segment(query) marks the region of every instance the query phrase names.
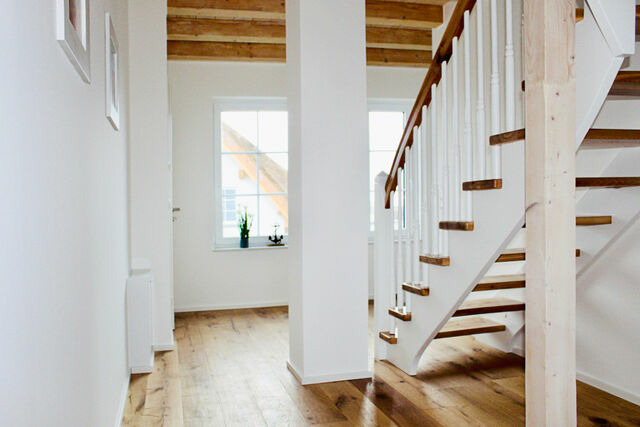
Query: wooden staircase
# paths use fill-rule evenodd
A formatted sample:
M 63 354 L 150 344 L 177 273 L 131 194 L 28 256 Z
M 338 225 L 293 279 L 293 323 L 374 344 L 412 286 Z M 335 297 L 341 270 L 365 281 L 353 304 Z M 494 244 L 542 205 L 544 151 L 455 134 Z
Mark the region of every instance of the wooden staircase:
M 436 244 L 421 235 L 419 241 L 430 243 L 418 251 L 408 246 L 418 237 L 404 237 L 403 261 L 409 252 L 412 259 L 428 265 L 426 277 L 414 274 L 425 269 L 411 266 L 399 273 L 401 279 L 394 278 L 394 294 L 381 305 L 383 323 L 378 323 L 380 339 L 394 346 L 382 348 L 390 361 L 409 373 L 415 373 L 419 358 L 430 340 L 469 335 L 499 333 L 487 340 L 512 340 L 523 325 L 526 306 L 521 294 L 526 282 L 525 274 L 503 274 L 522 269 L 516 262 L 526 262 L 525 242 L 513 243 L 514 247 L 503 246 L 526 227 L 519 211 L 524 205 L 524 197 L 520 199 L 524 181 L 524 146 L 516 143 L 526 141 L 525 128 L 491 135 L 488 142 L 490 146 L 509 145 L 502 148 L 502 160 L 487 160 L 487 164 L 501 161 L 501 171 L 461 174 L 465 177 L 497 176 L 502 178 L 469 180 L 458 178 L 449 183 L 471 201 L 473 212 L 465 215 L 463 208 L 455 214 L 442 210 L 438 215 L 427 214 L 438 219 L 426 224 L 439 229 L 428 235 L 442 238 L 442 229 L 449 242 Z M 464 30 L 460 16 L 467 3 L 473 7 L 473 2 L 459 2 L 453 15 L 434 60 L 436 66 L 428 72 L 407 124 L 384 188 L 384 205 L 392 210 L 391 192 L 395 190 L 395 198 L 402 194 L 406 204 L 406 193 L 414 190 L 410 180 L 425 180 L 425 176 L 411 175 L 414 165 L 412 145 L 425 135 L 433 142 L 441 137 L 430 126 L 436 127 L 437 102 L 433 117 L 429 111 L 432 98 L 441 95 L 431 90 L 436 85 L 439 89 L 444 72 L 440 64 L 452 58 L 452 40 Z M 640 130 L 601 126 L 586 130 L 598 114 L 597 110 L 580 112 L 576 126 L 585 136 L 579 149 L 590 150 L 640 147 Z M 589 102 L 598 103 L 607 95 L 611 97 L 640 97 L 640 71 L 621 70 L 610 88 L 598 86 L 599 94 L 588 92 L 602 76 L 596 75 L 581 80 L 580 95 L 589 94 Z M 581 197 L 593 190 L 620 189 L 640 186 L 640 177 L 627 170 L 627 176 L 616 176 L 617 170 L 609 170 L 601 176 L 581 176 L 576 178 L 576 187 Z M 576 217 L 576 224 L 585 233 L 606 232 L 619 224 L 618 218 L 592 206 Z M 600 51 L 587 62 L 583 44 L 581 60 L 583 65 L 605 60 L 614 65 L 604 81 L 610 82 L 620 65 Z M 598 32 L 592 11 L 583 11 L 587 15 L 582 26 L 591 25 L 592 34 Z M 585 258 L 579 248 L 575 252 L 578 264 L 593 257 L 593 253 L 586 249 Z M 453 114 L 442 126 L 455 126 L 458 116 Z M 422 206 L 439 206 L 427 196 Z M 397 173 L 401 168 L 405 182 L 401 188 Z M 411 207 L 401 215 L 414 216 L 408 222 L 416 221 Z M 430 183 L 442 178 L 427 175 L 426 180 Z M 453 141 L 467 131 L 460 127 Z M 473 140 L 482 140 L 473 127 Z M 437 168 L 427 163 L 422 165 L 439 173 Z M 438 159 L 434 152 L 427 151 L 427 157 Z M 640 26 L 640 5 L 635 14 Z M 482 124 L 487 130 L 492 124 L 488 121 Z M 475 112 L 473 104 L 470 111 L 473 121 Z M 418 282 L 401 282 L 418 278 Z M 437 190 L 446 195 L 449 190 Z M 446 84 L 454 84 L 455 77 Z M 441 248 L 428 253 L 435 246 Z M 499 234 L 504 241 L 497 242 Z M 514 129 L 516 125 L 502 127 Z M 416 163 L 425 161 L 419 157 Z M 398 223 L 394 212 L 392 218 Z

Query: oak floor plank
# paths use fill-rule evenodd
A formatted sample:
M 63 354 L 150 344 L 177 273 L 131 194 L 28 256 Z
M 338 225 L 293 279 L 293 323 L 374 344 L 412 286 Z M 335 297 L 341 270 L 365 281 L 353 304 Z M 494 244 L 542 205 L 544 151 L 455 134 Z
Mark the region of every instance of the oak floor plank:
M 368 379 L 302 386 L 285 367 L 288 356 L 288 319 L 286 307 L 273 308 L 184 313 L 176 314 L 176 350 L 156 354 L 153 374 L 132 376 L 122 426 L 221 426 L 225 425 L 308 426 L 391 426 L 434 425 L 455 426 L 468 425 L 515 426 L 524 424 L 524 360 L 518 356 L 504 353 L 467 336 L 433 341 L 420 361 L 417 376 L 410 376 L 385 361 L 370 361 L 375 379 Z M 640 426 L 640 407 L 578 382 L 578 426 L 603 425 Z M 376 335 L 370 305 L 369 332 L 370 355 Z

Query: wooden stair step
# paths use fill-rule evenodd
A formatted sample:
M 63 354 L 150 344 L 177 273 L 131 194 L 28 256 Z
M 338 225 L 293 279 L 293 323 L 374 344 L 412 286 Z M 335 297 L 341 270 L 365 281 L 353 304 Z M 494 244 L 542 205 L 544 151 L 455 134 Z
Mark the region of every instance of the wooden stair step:
M 383 331 L 379 332 L 379 338 L 380 338 L 390 344 L 397 344 L 398 339 L 397 338 L 395 334 L 389 331 Z
M 525 303 L 523 302 L 507 298 L 497 297 L 498 298 L 476 299 L 463 302 L 453 315 L 453 317 L 457 317 L 474 315 L 495 313 L 519 311 L 523 311 L 525 308 Z
M 582 149 L 596 149 L 615 148 L 636 147 L 640 146 L 640 130 L 632 129 L 590 129 L 580 147 Z
M 424 286 L 424 287 L 419 283 L 403 283 L 401 288 L 405 291 L 418 295 L 423 296 L 428 296 L 430 292 L 430 290 L 428 286 Z
M 525 139 L 525 129 L 519 129 L 517 130 L 511 131 L 498 134 L 490 136 L 490 145 L 498 145 L 502 144 L 515 142 L 520 141 Z
M 496 262 L 524 261 L 526 256 L 525 249 L 521 248 L 516 248 L 512 249 L 507 249 L 497 258 Z M 576 248 L 576 257 L 581 256 L 581 250 Z
M 612 86 L 609 92 L 609 96 L 629 96 L 636 97 L 640 96 L 640 71 L 620 71 L 616 77 Z
M 590 129 L 584 139 L 581 148 L 612 148 L 633 147 L 640 146 L 640 130 L 630 129 Z M 517 130 L 498 134 L 490 136 L 490 145 L 497 145 L 524 140 L 526 136 L 525 129 L 519 129 Z
M 480 281 L 473 290 L 473 292 L 481 291 L 498 290 L 524 288 L 525 286 L 525 274 L 518 274 L 516 275 L 509 275 L 487 276 Z
M 477 191 L 498 189 L 502 189 L 502 179 L 488 179 L 486 180 L 468 181 L 463 183 L 462 187 L 463 191 Z
M 421 262 L 434 265 L 443 266 L 449 266 L 450 264 L 450 259 L 448 256 L 444 257 L 442 257 L 434 255 L 420 255 L 420 262 Z
M 468 231 L 474 231 L 474 221 L 441 221 L 439 224 L 439 228 L 442 230 L 447 230 Z
M 500 332 L 506 330 L 506 326 L 488 319 L 480 317 L 468 317 L 466 318 L 452 319 L 448 321 L 435 337 L 435 339 L 446 338 L 470 335 L 485 333 Z
M 576 179 L 576 188 L 619 188 L 640 186 L 640 177 L 580 177 Z
M 612 224 L 612 216 L 576 216 L 576 226 L 586 226 L 607 225 Z M 526 228 L 526 222 L 523 226 L 523 228 Z
M 393 307 L 388 310 L 388 314 L 399 319 L 403 321 L 411 321 L 412 315 L 411 317 L 411 312 L 407 311 L 405 307 Z

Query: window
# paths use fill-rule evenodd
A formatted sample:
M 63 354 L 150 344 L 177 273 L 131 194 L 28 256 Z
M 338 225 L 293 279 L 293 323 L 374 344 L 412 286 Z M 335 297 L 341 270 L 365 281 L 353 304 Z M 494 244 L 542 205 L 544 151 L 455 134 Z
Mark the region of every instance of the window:
M 288 124 L 285 100 L 261 99 L 226 99 L 214 101 L 215 182 L 216 224 L 215 243 L 217 247 L 235 247 L 239 241 L 238 216 L 246 211 L 253 216 L 253 224 L 250 232 L 251 246 L 262 246 L 269 242 L 267 236 L 274 234 L 274 226 L 278 226 L 278 233 L 286 236 L 288 231 Z
M 369 148 L 370 164 L 369 168 L 370 196 L 370 232 L 374 232 L 375 192 L 375 178 L 382 171 L 389 172 L 392 163 L 403 132 L 406 120 L 412 108 L 412 101 L 408 100 L 394 100 L 392 101 L 373 101 L 369 103 Z

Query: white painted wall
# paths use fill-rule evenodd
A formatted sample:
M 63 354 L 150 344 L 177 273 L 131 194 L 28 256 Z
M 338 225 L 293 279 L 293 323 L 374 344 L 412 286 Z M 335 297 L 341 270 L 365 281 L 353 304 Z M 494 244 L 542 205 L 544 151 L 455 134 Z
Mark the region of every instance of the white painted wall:
M 132 268 L 138 268 L 142 264 L 150 266 L 154 279 L 153 299 L 154 309 L 154 348 L 166 350 L 173 347 L 173 283 L 171 237 L 171 151 L 169 135 L 169 113 L 166 40 L 167 3 L 154 0 L 129 0 L 131 51 L 130 76 L 131 127 L 130 132 L 130 204 L 131 226 L 131 250 Z
M 4 2 L 0 28 L 3 56 L 0 72 L 0 193 L 2 197 L 0 236 L 0 271 L 2 294 L 0 301 L 0 334 L 2 338 L 0 385 L 0 419 L 3 426 L 114 426 L 118 420 L 128 384 L 125 321 L 125 283 L 128 273 L 127 215 L 127 154 L 128 134 L 127 77 L 128 49 L 127 6 L 125 0 L 92 0 L 91 5 L 91 85 L 84 83 L 55 39 L 55 1 L 24 0 Z M 105 11 L 111 11 L 120 46 L 121 132 L 115 132 L 105 117 Z
M 235 307 L 276 305 L 288 303 L 287 278 L 288 260 L 287 249 L 257 249 L 246 251 L 212 251 L 214 219 L 213 184 L 213 122 L 212 99 L 216 97 L 286 97 L 286 68 L 285 64 L 231 63 L 193 61 L 169 61 L 169 78 L 173 121 L 174 197 L 176 206 L 181 208 L 174 226 L 175 310 L 180 311 Z M 367 94 L 369 98 L 415 98 L 425 74 L 425 70 L 381 67 L 367 67 Z M 373 256 L 370 246 L 370 261 Z

